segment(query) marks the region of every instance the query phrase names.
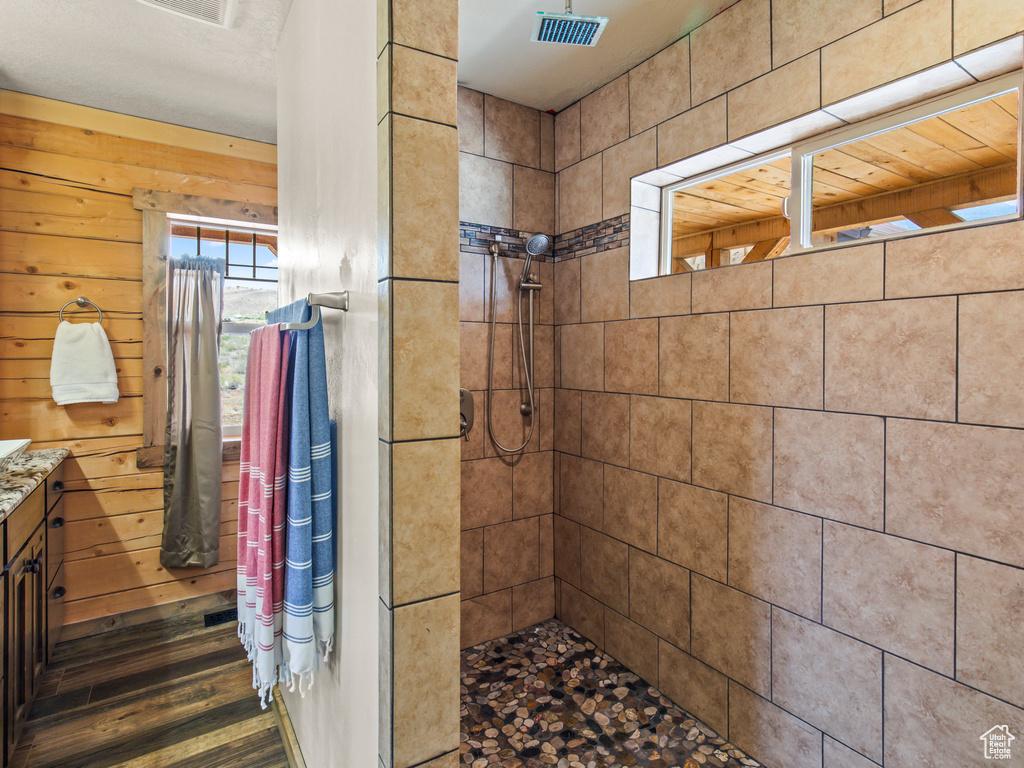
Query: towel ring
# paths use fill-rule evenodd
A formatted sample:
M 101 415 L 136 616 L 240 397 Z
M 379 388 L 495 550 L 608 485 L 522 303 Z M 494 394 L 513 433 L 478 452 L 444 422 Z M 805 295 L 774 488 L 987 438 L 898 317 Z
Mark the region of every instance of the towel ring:
M 99 313 L 99 322 L 102 323 L 102 311 L 96 304 L 84 297 L 79 297 L 74 300 L 68 302 L 60 308 L 59 317 L 59 322 L 63 322 L 63 311 L 72 304 L 75 304 L 80 307 L 85 307 L 90 304 Z

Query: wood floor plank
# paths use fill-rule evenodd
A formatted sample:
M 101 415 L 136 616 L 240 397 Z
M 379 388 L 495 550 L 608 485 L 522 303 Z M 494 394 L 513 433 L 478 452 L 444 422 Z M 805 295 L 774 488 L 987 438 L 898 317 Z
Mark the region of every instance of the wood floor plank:
M 241 722 L 234 722 L 224 727 L 194 737 L 183 742 L 172 744 L 162 749 L 149 751 L 145 754 L 116 764 L 113 768 L 164 768 L 185 756 L 201 754 L 223 747 L 231 741 L 255 736 L 269 730 L 276 734 L 276 723 L 273 717 L 268 713 L 262 716 L 251 717 Z
M 66 643 L 59 643 L 56 648 L 53 661 L 54 666 L 68 667 L 80 664 L 92 664 L 120 653 L 142 650 L 193 635 L 206 630 L 202 615 L 196 614 L 188 614 L 164 621 L 151 623 L 137 627 L 128 627 Z
M 274 728 L 256 735 L 239 739 L 217 748 L 185 759 L 166 766 L 166 768 L 234 768 L 241 766 L 248 768 L 289 768 L 278 731 Z

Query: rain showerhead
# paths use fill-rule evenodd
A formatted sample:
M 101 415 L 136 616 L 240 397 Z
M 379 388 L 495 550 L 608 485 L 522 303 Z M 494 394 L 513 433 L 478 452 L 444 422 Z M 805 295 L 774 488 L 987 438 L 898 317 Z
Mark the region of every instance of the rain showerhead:
M 565 13 L 538 12 L 535 23 L 532 37 L 532 41 L 587 46 L 595 46 L 609 20 L 607 17 L 594 17 L 573 14 L 571 2 L 567 2 Z
M 536 256 L 542 254 L 549 248 L 551 243 L 550 239 L 546 234 L 538 233 L 531 236 L 526 243 L 526 251 L 532 256 Z

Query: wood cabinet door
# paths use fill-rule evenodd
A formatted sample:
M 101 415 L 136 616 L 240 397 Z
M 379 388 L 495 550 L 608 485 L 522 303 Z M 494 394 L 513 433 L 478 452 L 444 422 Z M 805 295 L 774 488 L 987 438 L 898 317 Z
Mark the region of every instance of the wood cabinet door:
M 6 751 L 10 760 L 32 703 L 36 695 L 44 666 L 46 647 L 45 620 L 46 600 L 45 573 L 45 528 L 39 525 L 25 547 L 12 564 L 8 575 L 7 628 L 7 708 Z

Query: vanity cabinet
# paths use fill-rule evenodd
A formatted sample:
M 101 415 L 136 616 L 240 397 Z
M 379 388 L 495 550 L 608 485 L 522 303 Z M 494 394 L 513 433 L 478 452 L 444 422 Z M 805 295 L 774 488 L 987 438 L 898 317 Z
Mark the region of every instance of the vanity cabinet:
M 63 464 L 58 464 L 34 490 L 11 510 L 2 524 L 4 561 L 1 617 L 4 625 L 5 662 L 3 671 L 5 764 L 10 760 L 38 690 L 43 671 L 58 638 L 63 621 L 64 585 L 63 572 Z

